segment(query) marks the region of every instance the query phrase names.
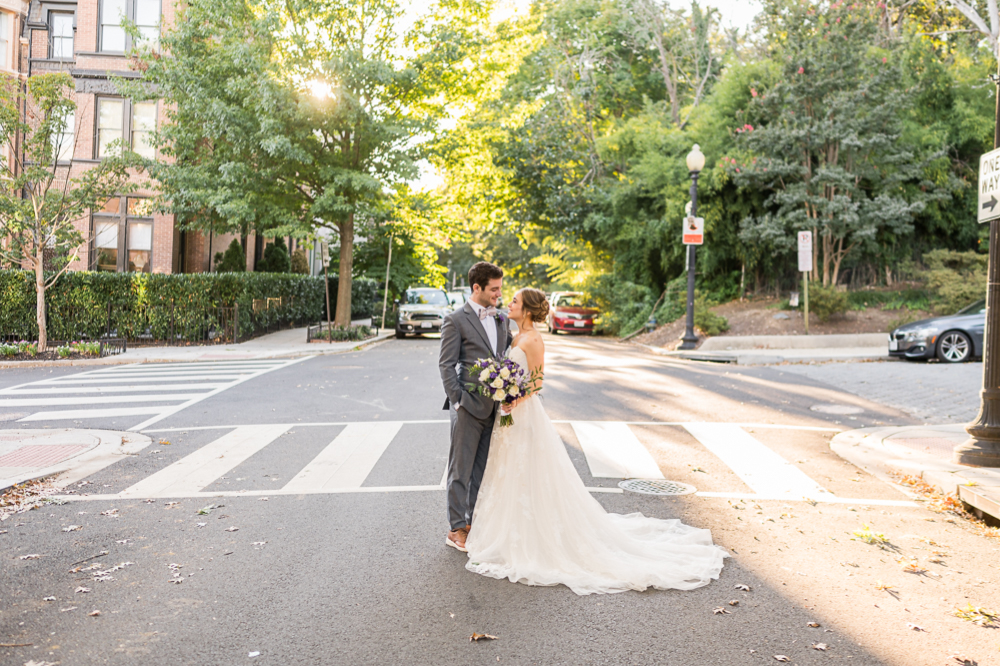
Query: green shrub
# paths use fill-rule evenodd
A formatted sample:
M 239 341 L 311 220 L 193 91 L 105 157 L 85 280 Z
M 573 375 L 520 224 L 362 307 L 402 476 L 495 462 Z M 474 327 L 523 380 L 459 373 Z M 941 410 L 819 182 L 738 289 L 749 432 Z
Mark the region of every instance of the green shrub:
M 595 302 L 599 310 L 599 316 L 594 320 L 597 332 L 615 335 L 627 334 L 643 326 L 648 318 L 655 298 L 649 288 L 620 278 L 612 274 L 603 274 L 591 279 L 584 290 L 588 297 Z
M 930 293 L 925 289 L 913 288 L 911 287 L 899 290 L 883 290 L 875 291 L 864 290 L 848 292 L 849 309 L 854 310 L 877 307 L 883 310 L 897 310 L 907 308 L 913 310 L 930 310 Z
M 218 252 L 215 257 L 215 271 L 219 273 L 242 272 L 246 272 L 246 263 L 245 252 L 241 244 L 237 239 L 233 239 L 224 254 Z
M 315 339 L 338 341 L 360 341 L 368 339 L 374 335 L 373 330 L 369 327 L 364 325 L 350 326 L 342 327 L 334 324 L 331 329 L 323 329 Z
M 708 336 L 715 336 L 729 330 L 729 326 L 728 321 L 725 317 L 711 311 L 710 308 L 718 304 L 709 300 L 704 296 L 696 293 L 694 308 L 694 322 L 695 326 Z
M 12 357 L 19 353 L 18 345 L 14 344 L 10 344 L 0 343 L 0 356 L 8 357 Z
M 842 314 L 848 309 L 849 301 L 847 292 L 840 291 L 834 286 L 824 286 L 812 283 L 809 287 L 809 311 L 823 322 L 828 321 L 832 316 Z
M 935 250 L 924 254 L 923 260 L 928 268 L 923 274 L 928 290 L 931 294 L 931 307 L 936 314 L 952 314 L 978 300 L 985 298 L 986 293 L 988 256 L 974 252 L 960 252 L 949 250 Z
M 291 272 L 291 266 L 288 251 L 283 237 L 277 237 L 273 243 L 268 245 L 264 250 L 261 260 L 256 264 L 254 270 L 258 272 L 285 273 Z
M 56 350 L 57 355 L 63 359 L 68 358 L 72 354 L 73 350 L 69 345 L 65 345 L 63 346 L 59 346 Z
M 309 274 L 309 265 L 305 250 L 301 248 L 298 248 L 292 253 L 290 263 L 292 273 L 299 274 Z

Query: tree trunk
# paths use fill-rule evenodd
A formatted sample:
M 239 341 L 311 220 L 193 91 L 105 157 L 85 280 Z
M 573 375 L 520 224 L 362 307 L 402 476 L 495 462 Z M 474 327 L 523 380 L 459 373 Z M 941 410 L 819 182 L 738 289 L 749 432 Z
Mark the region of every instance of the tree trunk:
M 824 233 L 822 240 L 823 244 L 822 269 L 822 282 L 823 286 L 830 286 L 830 266 L 832 250 L 832 240 L 829 233 Z
M 36 308 L 36 319 L 38 330 L 38 352 L 46 351 L 47 347 L 46 312 L 45 292 L 44 269 L 44 245 L 39 243 L 35 264 Z
M 346 220 L 339 225 L 340 246 L 339 263 L 339 275 L 338 296 L 335 317 L 335 323 L 339 326 L 350 326 L 351 320 L 352 304 L 351 300 L 352 290 L 352 275 L 354 232 L 354 214 L 350 213 Z

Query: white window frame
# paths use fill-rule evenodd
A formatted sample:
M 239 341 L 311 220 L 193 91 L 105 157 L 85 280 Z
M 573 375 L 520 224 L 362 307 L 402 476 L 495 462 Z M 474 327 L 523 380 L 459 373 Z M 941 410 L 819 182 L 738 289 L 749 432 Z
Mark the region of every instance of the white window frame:
M 49 58 L 59 60 L 73 60 L 75 57 L 75 14 L 71 12 L 53 11 L 49 13 L 49 23 L 50 39 Z M 70 32 L 69 37 L 55 35 L 55 22 L 57 18 L 68 18 L 70 22 Z M 56 43 L 67 40 L 70 42 L 69 55 L 56 56 Z
M 14 21 L 11 13 L 0 10 L 0 69 L 7 70 L 13 70 L 12 61 L 11 45 L 12 41 L 11 36 Z
M 98 7 L 99 18 L 98 23 L 98 51 L 104 53 L 123 54 L 130 50 L 135 45 L 132 36 L 124 34 L 124 49 L 119 51 L 106 48 L 104 34 L 105 27 L 115 27 L 120 24 L 121 18 L 115 17 L 105 17 L 105 3 L 109 0 L 98 0 Z M 146 25 L 140 25 L 136 23 L 137 5 L 141 0 L 124 0 L 126 14 L 125 18 L 129 21 L 135 23 L 139 30 L 156 28 L 156 37 L 147 37 L 148 41 L 153 41 L 158 44 L 159 38 L 159 32 L 162 26 L 163 6 L 162 0 L 157 1 L 159 19 L 156 26 Z
M 94 157 L 100 159 L 108 155 L 101 155 L 101 142 L 100 109 L 102 102 L 109 101 L 120 103 L 122 107 L 122 116 L 121 137 L 123 147 L 135 150 L 134 142 L 137 133 L 152 133 L 156 131 L 158 124 L 159 101 L 155 100 L 133 103 L 131 99 L 111 96 L 99 96 L 96 100 L 96 107 L 94 133 Z M 154 104 L 154 124 L 152 130 L 136 129 L 134 122 L 134 108 L 140 104 Z M 153 146 L 153 158 L 155 158 L 155 146 Z

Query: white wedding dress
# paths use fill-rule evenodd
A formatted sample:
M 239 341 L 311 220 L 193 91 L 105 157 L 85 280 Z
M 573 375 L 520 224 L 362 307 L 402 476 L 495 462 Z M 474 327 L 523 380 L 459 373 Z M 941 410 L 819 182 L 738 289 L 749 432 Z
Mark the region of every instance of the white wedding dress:
M 689 590 L 703 586 L 719 576 L 727 551 L 713 544 L 710 531 L 683 525 L 679 520 L 648 518 L 639 513 L 624 515 L 608 513 L 585 487 L 539 399 L 535 396 L 522 402 L 513 412 L 514 425 L 504 428 L 496 424 L 467 544 L 469 559 L 466 569 L 490 577 L 539 586 L 564 584 L 577 594 L 610 593 L 650 588 Z M 509 356 L 527 371 L 526 353 L 514 346 Z

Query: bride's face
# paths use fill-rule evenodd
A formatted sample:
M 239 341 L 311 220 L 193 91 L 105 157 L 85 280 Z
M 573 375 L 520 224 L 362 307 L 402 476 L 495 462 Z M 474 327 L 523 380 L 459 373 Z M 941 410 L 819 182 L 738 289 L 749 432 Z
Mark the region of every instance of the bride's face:
M 515 322 L 520 322 L 523 318 L 523 313 L 521 299 L 521 293 L 519 290 L 513 297 L 508 307 L 508 317 Z

